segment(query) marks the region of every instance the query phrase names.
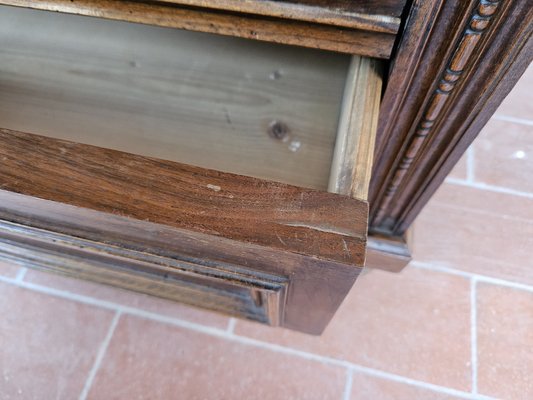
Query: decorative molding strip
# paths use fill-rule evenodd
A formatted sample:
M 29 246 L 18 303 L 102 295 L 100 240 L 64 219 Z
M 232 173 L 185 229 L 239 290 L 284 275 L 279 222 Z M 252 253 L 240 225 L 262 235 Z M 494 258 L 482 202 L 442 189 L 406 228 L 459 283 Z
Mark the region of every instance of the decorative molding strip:
M 4 260 L 28 267 L 129 290 L 241 317 L 279 327 L 282 322 L 289 280 L 285 277 L 269 273 L 255 274 L 238 265 L 220 263 L 214 266 L 208 260 L 182 260 L 171 257 L 157 255 L 151 252 L 133 250 L 63 234 L 0 220 L 0 260 Z
M 493 17 L 499 9 L 501 0 L 480 0 L 475 8 L 459 41 L 442 74 L 430 100 L 404 154 L 395 171 L 391 180 L 388 184 L 372 225 L 376 227 L 389 228 L 386 219 L 388 211 L 398 189 L 404 181 L 414 159 L 415 160 L 428 136 L 434 131 L 435 122 L 439 119 L 452 92 L 459 81 L 464 70 L 468 64 L 483 34 L 488 28 Z

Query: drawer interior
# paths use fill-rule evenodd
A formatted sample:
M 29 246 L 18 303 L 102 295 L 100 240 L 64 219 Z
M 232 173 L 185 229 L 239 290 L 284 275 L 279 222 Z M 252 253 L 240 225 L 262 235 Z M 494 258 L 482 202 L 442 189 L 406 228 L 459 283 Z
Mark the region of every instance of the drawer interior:
M 2 6 L 0 14 L 0 36 L 2 40 L 0 51 L 0 119 L 2 127 L 143 155 L 322 190 L 327 188 L 346 78 L 351 57 L 336 53 L 131 23 Z

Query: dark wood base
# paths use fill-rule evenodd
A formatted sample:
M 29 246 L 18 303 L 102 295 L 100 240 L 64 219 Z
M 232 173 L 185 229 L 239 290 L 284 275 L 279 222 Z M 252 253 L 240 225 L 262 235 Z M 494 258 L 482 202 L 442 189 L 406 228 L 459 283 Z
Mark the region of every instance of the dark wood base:
M 399 272 L 411 261 L 411 253 L 408 244 L 408 240 L 404 237 L 389 237 L 375 234 L 368 236 L 366 260 L 365 266 L 369 268 L 385 270 L 391 272 Z

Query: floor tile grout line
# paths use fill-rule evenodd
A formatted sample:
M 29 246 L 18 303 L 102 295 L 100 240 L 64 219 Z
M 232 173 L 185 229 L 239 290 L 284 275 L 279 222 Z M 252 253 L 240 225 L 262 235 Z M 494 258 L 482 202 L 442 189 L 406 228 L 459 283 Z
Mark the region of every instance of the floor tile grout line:
M 435 265 L 428 263 L 417 261 L 411 261 L 409 265 L 414 267 L 419 268 L 460 276 L 471 279 L 476 279 L 477 283 L 485 283 L 524 291 L 533 293 L 533 285 L 529 285 L 498 278 L 495 278 L 483 275 L 468 272 L 454 269 L 452 268 Z
M 486 400 L 495 400 L 493 397 L 470 393 L 465 391 L 460 390 L 429 383 L 382 371 L 353 364 L 352 368 L 354 372 L 360 372 L 369 375 L 396 382 L 429 390 L 435 392 L 460 397 L 465 399 Z
M 352 368 L 347 368 L 346 371 L 346 379 L 344 391 L 342 398 L 342 400 L 350 400 L 353 382 L 353 372 Z
M 469 272 L 456 269 L 452 267 L 447 267 L 437 261 L 434 265 L 431 261 L 415 261 L 415 263 L 423 263 L 432 265 L 436 268 L 443 268 L 442 272 L 444 272 L 456 275 L 461 273 L 468 277 L 475 276 L 482 280 L 498 285 L 509 286 L 515 286 L 520 289 L 528 291 L 533 288 L 533 284 L 528 284 L 520 283 L 520 277 L 500 278 L 487 276 L 474 272 Z M 481 263 L 485 263 L 501 267 L 502 264 L 512 267 L 521 266 L 513 262 L 504 263 L 501 261 L 494 261 L 494 258 L 484 255 L 477 255 L 476 260 Z M 455 265 L 455 262 L 451 263 Z
M 532 218 L 523 217 L 506 214 L 500 212 L 483 210 L 472 208 L 467 206 L 463 206 L 451 203 L 437 199 L 432 200 L 432 205 L 449 208 L 455 210 L 467 212 L 478 215 L 487 216 L 493 218 L 499 218 L 510 221 L 514 221 L 528 223 L 532 223 Z
M 226 331 L 228 334 L 232 334 L 234 332 L 236 324 L 236 318 L 232 317 L 231 317 L 228 322 L 228 325 Z
M 473 397 L 471 393 L 414 379 L 368 367 L 362 366 L 345 361 L 267 342 L 243 336 L 228 333 L 222 329 L 210 327 L 134 308 L 73 293 L 23 281 L 18 283 L 13 279 L 0 276 L 0 281 L 9 284 L 41 293 L 115 311 L 121 315 L 129 315 L 179 327 L 221 338 L 230 341 L 288 355 L 296 356 L 300 358 L 349 369 L 369 375 L 430 390 L 436 392 L 442 393 L 469 399 L 493 399 L 489 397 Z
M 338 366 L 350 369 L 354 372 L 359 372 L 368 375 L 430 390 L 436 392 L 452 395 L 468 399 L 478 399 L 481 397 L 473 397 L 472 393 L 459 390 L 409 378 L 392 373 L 376 369 L 355 364 L 350 362 L 316 354 L 284 346 L 266 342 L 244 336 L 234 335 L 224 335 L 227 339 L 232 340 L 238 343 L 250 345 L 267 350 L 290 355 L 298 356 L 304 359 L 321 362 L 325 364 Z M 485 399 L 492 399 L 489 397 L 482 397 Z
M 28 270 L 26 267 L 21 267 L 17 274 L 15 279 L 16 279 L 17 282 L 21 282 L 23 281 L 26 274 Z
M 509 116 L 502 114 L 494 114 L 491 118 L 495 120 L 509 122 L 515 123 L 523 125 L 533 126 L 533 120 Z
M 89 296 L 77 294 L 64 290 L 56 289 L 26 281 L 18 282 L 14 279 L 0 276 L 0 281 L 9 284 L 37 292 L 97 307 L 108 310 L 120 312 L 122 315 L 127 314 L 173 324 L 179 324 L 179 326 L 193 330 L 201 329 L 207 333 L 218 335 L 226 333 L 224 329 L 210 327 L 196 323 L 178 319 L 139 309 L 104 300 L 100 300 Z
M 477 277 L 472 277 L 470 281 L 470 292 L 471 314 L 471 318 L 470 322 L 471 326 L 471 360 L 472 382 L 472 394 L 478 394 L 478 378 L 477 333 Z
M 523 197 L 533 199 L 533 193 L 528 192 L 524 192 L 517 190 L 509 188 L 499 186 L 491 185 L 479 182 L 469 182 L 466 180 L 451 177 L 447 177 L 445 180 L 446 183 L 470 187 L 481 190 L 484 190 L 492 192 L 505 194 L 512 195 L 519 197 Z
M 470 279 L 474 277 L 474 274 L 466 272 L 461 270 L 457 270 L 452 268 L 444 267 L 436 265 L 429 263 L 418 261 L 414 260 L 416 261 L 412 261 L 407 265 L 417 268 L 429 270 L 438 272 L 447 273 L 447 274 L 459 276 Z
M 89 372 L 88 376 L 82 391 L 79 397 L 79 400 L 86 400 L 86 399 L 103 360 L 106 353 L 115 330 L 121 315 L 121 312 L 117 310 L 114 315 L 107 332 L 105 337 L 100 346 L 96 356 L 95 360 L 91 369 Z
M 466 153 L 467 161 L 467 170 L 466 172 L 467 176 L 466 181 L 470 183 L 474 183 L 475 179 L 475 157 L 473 144 L 471 144 L 468 148 Z

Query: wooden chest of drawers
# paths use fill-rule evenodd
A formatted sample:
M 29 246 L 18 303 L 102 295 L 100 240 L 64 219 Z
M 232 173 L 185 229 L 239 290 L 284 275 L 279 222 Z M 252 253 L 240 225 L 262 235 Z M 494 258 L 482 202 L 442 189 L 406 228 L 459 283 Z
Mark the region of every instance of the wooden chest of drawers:
M 397 271 L 410 259 L 404 236 L 412 220 L 524 70 L 531 58 L 531 12 L 524 1 L 415 2 L 406 10 L 402 1 L 355 2 L 293 1 L 18 1 L 0 1 L 0 30 L 2 63 L 0 67 L 0 186 L 0 257 L 30 266 L 180 301 L 244 318 L 316 334 L 322 332 L 365 265 Z M 513 19 L 523 11 L 527 18 Z

